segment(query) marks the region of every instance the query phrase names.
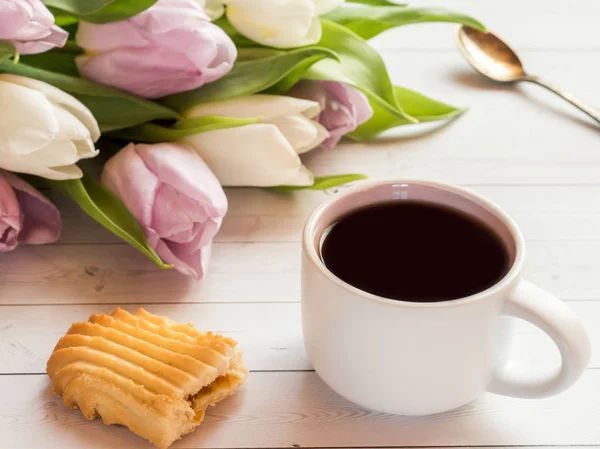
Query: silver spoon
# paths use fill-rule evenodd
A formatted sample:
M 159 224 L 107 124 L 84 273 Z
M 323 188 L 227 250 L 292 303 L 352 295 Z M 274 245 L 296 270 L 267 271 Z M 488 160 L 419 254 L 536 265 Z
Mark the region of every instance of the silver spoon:
M 503 41 L 495 35 L 489 32 L 483 32 L 467 26 L 461 26 L 458 32 L 458 47 L 464 57 L 474 69 L 483 75 L 495 81 L 505 83 L 512 83 L 522 81 L 528 81 L 539 85 L 551 91 L 560 96 L 600 123 L 600 111 L 583 102 L 572 95 L 535 76 L 529 75 L 525 72 L 523 65 L 516 53 Z

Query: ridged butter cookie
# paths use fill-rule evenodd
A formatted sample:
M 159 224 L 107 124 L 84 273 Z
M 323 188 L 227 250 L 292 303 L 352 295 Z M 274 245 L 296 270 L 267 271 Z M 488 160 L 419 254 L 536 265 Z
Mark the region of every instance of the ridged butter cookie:
M 86 419 L 101 417 L 105 424 L 120 424 L 159 447 L 165 449 L 182 436 L 190 432 L 202 422 L 206 409 L 232 394 L 247 378 L 247 369 L 235 341 L 217 334 L 200 332 L 189 324 L 178 324 L 164 317 L 152 315 L 141 308 L 133 315 L 118 307 L 109 315 L 90 315 L 88 322 L 74 323 L 65 336 L 59 340 L 47 364 L 47 372 L 52 379 L 52 390 L 62 397 L 66 406 L 80 409 Z

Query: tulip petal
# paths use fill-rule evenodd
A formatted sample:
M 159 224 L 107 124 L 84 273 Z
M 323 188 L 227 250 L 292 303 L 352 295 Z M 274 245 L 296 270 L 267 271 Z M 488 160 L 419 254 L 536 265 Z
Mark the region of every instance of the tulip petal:
M 20 157 L 24 163 L 36 164 L 41 167 L 50 167 L 50 168 L 70 165 L 78 162 L 81 158 L 79 154 L 80 148 L 72 140 L 55 140 L 45 147 L 32 154 Z M 83 141 L 77 141 L 80 143 Z
M 199 250 L 191 251 L 184 245 L 176 244 L 159 240 L 155 249 L 157 253 L 165 263 L 172 264 L 176 270 L 186 275 L 191 276 L 199 281 L 205 275 L 211 251 L 212 245 L 208 245 Z
M 0 107 L 11 111 L 0 122 L 0 167 L 10 171 L 30 174 L 57 180 L 80 178 L 82 174 L 81 170 L 74 165 L 81 158 L 92 157 L 98 154 L 91 141 L 91 137 L 97 138 L 99 134 L 97 123 L 87 108 L 69 95 L 51 86 L 36 80 L 14 75 L 0 74 Z M 82 124 L 80 117 L 84 120 Z
M 196 88 L 220 78 L 230 71 L 237 56 L 237 49 L 229 36 L 218 26 L 212 23 L 199 2 L 192 0 L 160 0 L 141 13 L 127 20 L 105 24 L 80 23 L 76 42 L 89 52 L 76 58 L 78 69 L 83 76 L 99 83 L 109 85 L 145 98 L 156 98 Z
M 53 180 L 59 180 L 78 179 L 82 177 L 83 173 L 76 165 L 56 166 L 51 167 L 43 165 L 37 160 L 35 156 L 16 156 L 8 154 L 3 156 L 0 165 L 4 168 L 15 172 L 29 174 Z
M 152 227 L 161 238 L 178 243 L 188 243 L 194 239 L 193 229 L 195 221 L 205 221 L 207 217 L 205 213 L 200 213 L 200 217 L 197 216 L 197 202 L 188 196 L 173 187 L 166 184 L 160 184 L 156 193 L 155 206 L 152 213 Z M 195 217 L 190 216 L 195 213 Z
M 367 121 L 372 116 L 373 111 L 366 95 L 353 87 L 346 84 L 332 81 L 319 81 L 319 84 L 323 87 L 342 104 L 351 110 L 353 118 L 355 117 L 356 124 L 359 125 Z
M 154 6 L 131 18 L 131 19 L 146 31 L 153 34 L 162 34 L 177 28 L 186 28 L 200 21 L 207 22 L 211 20 L 204 10 L 203 6 L 197 0 L 158 0 Z
M 190 147 L 169 143 L 152 145 L 138 145 L 130 144 L 107 162 L 101 177 L 102 183 L 110 190 L 117 195 L 132 212 L 144 229 L 148 243 L 165 263 L 173 264 L 175 269 L 199 279 L 203 276 L 210 251 L 210 244 L 218 230 L 227 208 L 227 202 L 223 191 L 214 175 L 198 155 Z
M 109 84 L 122 90 L 144 98 L 152 99 L 183 91 L 194 89 L 225 74 L 232 66 L 229 62 L 203 71 L 198 70 L 197 66 L 191 63 L 187 55 L 174 52 L 167 48 L 152 48 L 148 49 L 124 48 L 117 50 L 97 55 L 92 58 L 86 57 L 80 57 L 76 58 L 77 65 L 83 76 L 98 83 Z M 215 48 L 213 54 L 218 54 Z
M 5 252 L 13 250 L 18 245 L 18 236 L 21 229 L 21 214 L 17 198 L 11 186 L 6 179 L 3 172 L 0 171 L 0 252 Z
M 23 218 L 22 228 L 19 234 L 19 243 L 28 244 L 45 244 L 54 242 L 60 237 L 61 223 L 60 214 L 56 206 L 45 197 L 37 190 L 25 181 L 13 174 L 8 172 L 3 172 L 7 181 L 13 188 L 20 207 L 21 214 Z
M 48 34 L 38 40 L 26 41 L 11 41 L 19 53 L 23 55 L 28 55 L 42 53 L 57 47 L 63 47 L 68 39 L 69 33 L 57 26 L 53 25 L 48 30 Z
M 73 140 L 73 144 L 76 146 L 78 158 L 81 159 L 87 159 L 95 157 L 99 154 L 99 150 L 95 148 L 94 142 L 89 138 L 85 139 L 79 140 Z
M 54 115 L 52 105 L 42 93 L 4 81 L 5 76 L 0 75 L 0 108 L 4 111 L 10 111 L 10 113 L 4 113 L 0 122 L 0 152 L 6 152 L 14 154 L 29 154 L 48 144 L 59 131 L 59 123 Z M 11 168 L 4 165 L 0 157 L 0 167 Z
M 325 140 L 322 144 L 322 147 L 326 149 L 333 149 L 338 143 L 344 135 L 356 129 L 357 125 L 351 111 L 346 108 L 339 108 L 323 116 L 322 122 L 327 129 L 330 129 L 330 137 Z
M 355 130 L 359 125 L 367 121 L 373 114 L 373 110 L 366 96 L 356 89 L 344 83 L 328 81 L 317 81 L 301 80 L 286 94 L 305 99 L 318 101 L 322 108 L 318 121 L 329 131 L 330 137 L 325 140 L 321 146 L 327 149 L 334 148 L 344 135 Z
M 332 11 L 341 5 L 346 1 L 344 0 L 313 0 L 315 4 L 317 13 L 318 15 L 322 15 Z
M 301 114 L 308 118 L 312 118 L 318 115 L 320 111 L 320 107 L 317 102 L 288 96 L 257 94 L 257 95 L 238 97 L 227 100 L 209 103 L 201 103 L 194 106 L 183 113 L 184 118 L 190 118 L 211 115 L 223 116 L 235 118 L 260 117 L 267 120 L 277 117 L 288 115 Z
M 186 146 L 169 143 L 146 145 L 140 144 L 136 145 L 136 151 L 144 160 L 147 167 L 160 178 L 161 182 L 169 185 L 197 201 L 202 202 L 204 206 L 208 208 L 208 215 L 213 217 L 226 214 L 227 208 L 227 199 L 217 179 L 207 164 L 198 155 L 194 150 Z
M 194 135 L 183 140 L 189 144 L 197 151 L 219 180 L 222 185 L 233 186 L 256 186 L 297 185 L 312 185 L 313 177 L 307 169 L 303 167 L 298 154 L 275 125 L 262 123 L 234 128 L 212 131 Z
M 63 47 L 68 37 L 68 33 L 55 25 L 53 16 L 40 0 L 1 0 L 0 5 L 0 40 L 11 42 L 21 54 L 41 53 L 55 47 Z
M 227 17 L 232 25 L 243 35 L 261 44 L 277 48 L 288 48 L 316 44 L 321 38 L 321 28 L 314 2 L 310 0 L 281 0 L 274 2 L 270 2 L 246 0 L 230 0 L 225 2 L 227 6 Z
M 186 245 L 174 244 L 169 245 L 172 252 L 178 259 L 180 262 L 179 266 L 183 263 L 192 271 L 191 275 L 198 280 L 205 276 L 207 272 L 208 264 L 212 251 L 212 243 L 197 250 L 193 250 L 192 247 Z M 178 269 L 176 263 L 176 269 Z
M 286 95 L 301 99 L 317 102 L 320 107 L 320 112 L 326 109 L 328 92 L 318 81 L 306 80 L 299 80 L 291 89 L 287 91 Z
M 160 237 L 178 243 L 189 243 L 195 238 L 197 249 L 212 241 L 221 224 L 222 218 L 227 210 L 227 199 L 217 179 L 202 159 L 189 147 L 169 143 L 149 145 L 139 144 L 135 146 L 137 154 L 143 159 L 146 166 L 163 182 L 157 191 L 151 226 Z
M 317 122 L 309 119 L 301 115 L 278 117 L 263 121 L 266 123 L 271 123 L 276 125 L 287 140 L 298 154 L 302 154 L 311 150 L 320 145 L 323 141 L 329 137 L 329 133 L 326 128 L 321 125 Z
M 87 127 L 72 114 L 61 106 L 57 105 L 53 105 L 53 114 L 57 119 L 59 121 L 60 127 L 56 137 L 59 140 L 84 140 L 90 138 L 90 133 Z
M 158 178 L 145 164 L 143 160 L 136 151 L 136 145 L 132 143 L 121 150 L 105 164 L 101 178 L 101 182 L 106 188 L 119 197 L 144 228 L 151 227 L 152 223 L 152 212 L 155 202 L 156 193 L 160 185 Z
M 232 69 L 233 62 L 237 57 L 237 48 L 227 34 L 218 26 L 208 22 L 200 21 L 194 21 L 187 30 L 174 29 L 160 36 L 160 45 L 173 54 L 185 55 L 186 59 L 197 71 L 199 77 L 203 78 L 203 83 L 208 83 L 220 78 Z
M 9 74 L 0 74 L 0 82 L 5 81 L 9 83 L 26 87 L 42 93 L 52 104 L 60 105 L 66 109 L 87 127 L 90 132 L 91 137 L 94 142 L 97 141 L 100 135 L 100 131 L 96 120 L 88 108 L 72 96 L 49 84 L 30 78 Z
M 51 167 L 48 172 L 37 175 L 45 178 L 55 180 L 59 180 L 80 179 L 83 175 L 83 173 L 79 167 L 75 165 L 70 165 L 66 166 Z
M 85 22 L 81 22 L 75 37 L 76 44 L 87 51 L 94 53 L 119 49 L 123 47 L 123 43 L 126 42 L 128 47 L 135 48 L 142 48 L 149 44 L 148 40 L 143 34 L 138 26 L 130 20 L 114 22 L 103 24 L 96 24 Z
M 34 12 L 33 6 L 29 2 L 17 3 L 13 1 L 2 1 L 0 4 L 0 40 L 25 40 L 38 39 L 46 34 L 49 26 L 53 24 L 53 18 L 50 14 L 50 21 L 46 21 L 42 16 L 41 20 L 33 20 Z

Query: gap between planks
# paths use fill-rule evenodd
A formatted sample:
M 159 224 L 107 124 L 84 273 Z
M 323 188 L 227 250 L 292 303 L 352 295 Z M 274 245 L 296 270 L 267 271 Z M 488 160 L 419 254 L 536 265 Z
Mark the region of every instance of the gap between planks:
M 312 370 L 303 345 L 301 318 L 301 307 L 299 303 L 229 304 L 206 303 L 202 304 L 170 304 L 166 305 L 142 304 L 148 311 L 155 314 L 167 316 L 177 322 L 190 322 L 200 330 L 209 330 L 229 336 L 237 340 L 244 353 L 247 364 L 253 372 L 299 372 Z M 112 306 L 69 305 L 41 306 L 36 308 L 15 306 L 1 308 L 0 317 L 0 373 L 44 373 L 48 359 L 57 341 L 67 330 L 72 323 L 85 321 L 91 313 L 110 313 Z M 515 336 L 510 356 L 516 360 L 536 366 L 540 369 L 550 369 L 561 363 L 557 348 L 545 334 L 526 322 L 515 320 Z M 572 309 L 582 320 L 589 333 L 593 348 L 600 345 L 600 301 L 570 302 Z M 593 352 L 589 368 L 600 368 L 600 353 Z M 138 307 L 126 307 L 132 312 Z
M 399 417 L 367 411 L 345 400 L 331 391 L 313 372 L 267 373 L 252 373 L 246 386 L 237 394 L 208 411 L 206 422 L 194 433 L 174 444 L 173 449 L 205 448 L 352 447 L 559 447 L 596 446 L 600 444 L 600 428 L 597 424 L 600 397 L 596 393 L 600 388 L 600 370 L 587 371 L 574 387 L 558 396 L 542 400 L 523 400 L 487 394 L 468 405 L 443 414 L 420 418 Z M 150 449 L 149 445 L 122 428 L 108 428 L 98 421 L 85 421 L 78 412 L 64 407 L 60 399 L 51 393 L 47 379 L 34 376 L 0 377 L 0 432 L 6 449 L 30 449 L 37 446 L 46 449 L 72 449 L 84 447 L 88 449 Z

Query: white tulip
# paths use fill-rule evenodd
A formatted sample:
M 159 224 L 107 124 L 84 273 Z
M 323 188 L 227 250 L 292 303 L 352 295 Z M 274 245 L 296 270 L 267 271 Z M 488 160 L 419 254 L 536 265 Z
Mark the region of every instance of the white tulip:
M 233 128 L 217 130 L 201 133 L 185 138 L 184 141 L 198 152 L 217 177 L 223 186 L 257 186 L 262 187 L 282 185 L 311 185 L 314 180 L 312 173 L 302 165 L 299 155 L 316 147 L 329 136 L 327 130 L 317 122 L 311 119 L 320 113 L 319 103 L 284 96 L 266 95 L 254 95 L 213 103 L 199 104 L 191 108 L 183 114 L 187 118 L 213 115 L 237 118 L 261 117 L 259 123 Z
M 279 48 L 288 48 L 316 44 L 321 38 L 321 25 L 318 16 L 332 11 L 346 0 L 223 0 L 227 7 L 226 11 L 227 17 L 232 25 L 243 35 L 254 41 L 264 45 Z
M 0 168 L 10 171 L 35 175 L 54 180 L 76 179 L 82 176 L 81 170 L 75 165 L 80 159 L 94 157 L 99 153 L 94 147 L 94 143 L 100 136 L 98 125 L 90 111 L 76 99 L 64 92 L 48 84 L 29 78 L 7 74 L 0 74 L 0 109 L 3 113 L 0 122 Z

